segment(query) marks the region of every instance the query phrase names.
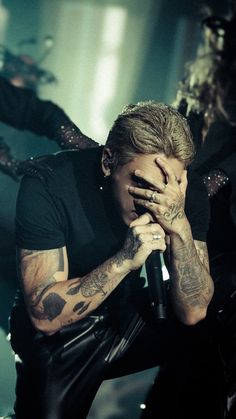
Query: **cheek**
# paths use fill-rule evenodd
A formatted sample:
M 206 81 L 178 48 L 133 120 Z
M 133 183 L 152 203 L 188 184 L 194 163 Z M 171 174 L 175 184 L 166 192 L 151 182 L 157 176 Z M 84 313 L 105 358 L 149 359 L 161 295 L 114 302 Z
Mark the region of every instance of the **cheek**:
M 129 186 L 127 185 L 120 185 L 115 191 L 115 195 L 116 201 L 118 204 L 119 209 L 123 212 L 124 211 L 132 209 L 134 205 L 132 196 L 129 194 L 128 189 Z
M 119 193 L 121 201 L 123 207 L 129 207 L 132 202 L 132 198 L 128 191 L 128 187 L 129 186 L 125 185 L 121 187 Z

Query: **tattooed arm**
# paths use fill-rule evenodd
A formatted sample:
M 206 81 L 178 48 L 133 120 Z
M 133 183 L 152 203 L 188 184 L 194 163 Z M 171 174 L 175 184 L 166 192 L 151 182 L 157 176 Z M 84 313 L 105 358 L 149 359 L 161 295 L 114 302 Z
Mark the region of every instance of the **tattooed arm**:
M 39 251 L 33 250 L 19 249 L 17 255 L 20 278 L 28 313 L 35 328 L 49 335 L 53 334 L 64 326 L 79 320 L 96 308 L 97 308 L 118 284 L 129 272 L 128 265 L 117 256 L 110 259 L 89 274 L 81 278 L 75 278 L 68 281 L 68 265 L 66 247 L 56 249 Z
M 212 279 L 209 273 L 208 253 L 205 242 L 194 242 L 190 225 L 185 213 L 185 196 L 187 185 L 187 174 L 181 165 L 172 168 L 169 161 L 161 155 L 156 161 L 157 165 L 156 173 L 148 176 L 141 170 L 135 171 L 134 175 L 140 179 L 138 187 L 129 187 L 129 192 L 135 197 L 134 202 L 138 205 L 144 207 L 151 215 L 153 220 L 159 223 L 167 235 L 170 245 L 169 253 L 170 257 L 169 264 L 169 268 L 171 275 L 171 290 L 173 305 L 177 316 L 182 323 L 191 325 L 196 323 L 206 316 L 207 308 L 213 295 L 214 287 Z
M 85 276 L 68 280 L 68 264 L 66 248 L 39 251 L 33 250 L 19 249 L 17 257 L 20 277 L 26 305 L 32 322 L 36 328 L 49 335 L 53 334 L 65 326 L 81 319 L 97 308 L 110 294 L 128 273 L 132 270 L 138 269 L 144 262 L 151 251 L 156 249 L 165 250 L 164 232 L 160 227 L 155 224 L 149 224 L 149 217 L 140 217 L 128 231 L 127 236 L 122 249 L 109 259 Z M 152 240 L 153 234 L 158 234 L 162 233 L 162 240 L 156 241 Z
M 209 266 L 207 246 L 205 242 L 197 241 L 193 241 L 190 225 L 185 231 L 183 229 L 181 234 L 174 236 L 172 235 L 170 239 L 170 268 L 172 281 L 171 282 L 171 290 L 173 306 L 178 317 L 183 323 L 191 325 L 196 323 L 201 320 L 206 316 L 208 306 L 213 295 L 214 287 L 212 279 L 209 273 Z

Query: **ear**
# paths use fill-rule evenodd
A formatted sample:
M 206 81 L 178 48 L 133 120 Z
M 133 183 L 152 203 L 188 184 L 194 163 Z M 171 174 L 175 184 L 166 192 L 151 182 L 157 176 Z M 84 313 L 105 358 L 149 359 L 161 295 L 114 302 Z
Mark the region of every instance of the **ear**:
M 104 147 L 101 160 L 102 172 L 103 170 L 104 177 L 107 177 L 111 175 L 111 170 L 112 160 L 112 153 L 110 149 L 105 147 Z

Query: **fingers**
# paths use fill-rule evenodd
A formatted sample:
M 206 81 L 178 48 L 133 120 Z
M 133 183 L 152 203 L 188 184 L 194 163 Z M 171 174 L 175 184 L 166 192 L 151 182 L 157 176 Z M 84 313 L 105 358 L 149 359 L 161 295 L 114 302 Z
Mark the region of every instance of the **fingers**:
M 151 253 L 151 251 L 156 250 L 164 251 L 166 250 L 166 246 L 165 235 L 161 234 L 157 232 L 156 233 L 146 232 L 141 232 L 136 235 L 136 238 L 140 244 L 140 250 L 143 249 L 147 255 Z
M 158 224 L 156 223 L 152 223 L 152 224 L 136 226 L 132 228 L 132 232 L 134 239 L 138 241 L 142 246 L 147 247 L 151 250 L 160 250 L 164 251 L 166 249 L 165 232 L 162 227 Z
M 185 195 L 186 195 L 186 191 L 188 183 L 187 176 L 187 170 L 184 170 L 182 175 L 181 178 L 180 186 L 181 192 Z
M 135 199 L 138 203 L 138 200 L 143 200 L 150 203 L 155 203 L 159 204 L 161 202 L 161 198 L 162 196 L 158 191 L 148 190 L 150 189 L 145 189 L 138 187 L 129 186 L 129 193 L 134 197 L 134 201 Z
M 151 214 L 147 213 L 146 213 L 144 214 L 143 214 L 139 217 L 130 223 L 130 227 L 133 227 L 142 225 L 146 225 L 153 221 Z
M 156 163 L 161 170 L 164 174 L 165 176 L 166 184 L 176 184 L 176 181 L 178 184 L 178 180 L 173 170 L 170 165 L 165 158 L 163 158 L 159 157 L 155 159 Z
M 161 181 L 159 181 L 155 178 L 152 176 L 151 176 L 139 169 L 138 169 L 134 171 L 134 173 L 135 177 L 140 178 L 140 179 L 145 181 L 150 187 L 149 191 L 150 190 L 153 191 L 155 190 L 161 192 L 163 192 L 167 186 L 165 182 Z M 139 189 L 143 189 L 141 188 L 136 188 Z M 148 190 L 147 188 L 146 190 Z
M 126 259 L 130 266 L 130 269 L 133 270 L 137 269 L 142 266 L 145 262 L 147 258 L 153 250 L 158 250 L 162 252 L 166 251 L 165 233 L 161 226 L 157 223 L 148 223 L 150 224 L 134 226 L 128 229 L 128 230 L 125 242 L 121 250 L 123 260 Z M 142 215 L 139 219 L 145 220 Z

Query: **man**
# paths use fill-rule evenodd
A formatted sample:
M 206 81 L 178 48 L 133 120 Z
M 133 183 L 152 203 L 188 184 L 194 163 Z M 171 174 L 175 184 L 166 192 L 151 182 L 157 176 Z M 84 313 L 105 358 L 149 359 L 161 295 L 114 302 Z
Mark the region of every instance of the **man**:
M 105 147 L 79 151 L 65 151 L 45 159 L 45 170 L 41 159 L 39 171 L 23 179 L 18 196 L 16 215 L 17 256 L 21 289 L 12 312 L 11 321 L 11 345 L 17 354 L 16 419 L 40 418 L 47 419 L 72 419 L 86 417 L 97 390 L 104 379 L 137 371 L 168 361 L 173 350 L 179 350 L 183 329 L 204 319 L 213 294 L 213 283 L 209 273 L 208 258 L 205 240 L 207 225 L 207 199 L 204 188 L 194 179 L 189 178 L 199 196 L 197 202 L 186 192 L 187 184 L 186 169 L 192 158 L 194 150 L 190 132 L 185 119 L 176 111 L 170 107 L 152 102 L 145 102 L 126 107 L 116 120 L 109 134 Z M 140 277 L 140 269 L 154 249 L 165 253 L 171 277 L 168 293 L 169 304 L 166 323 L 158 323 L 153 315 L 147 289 Z

